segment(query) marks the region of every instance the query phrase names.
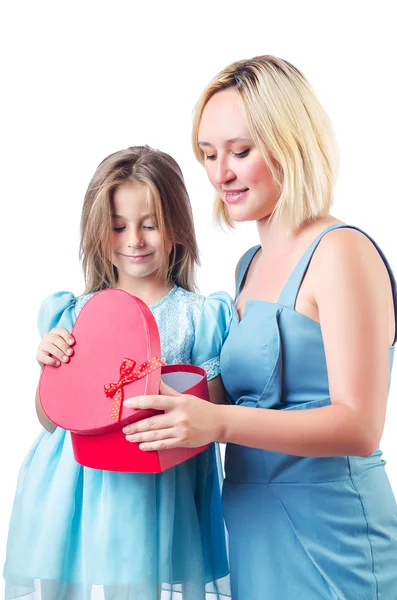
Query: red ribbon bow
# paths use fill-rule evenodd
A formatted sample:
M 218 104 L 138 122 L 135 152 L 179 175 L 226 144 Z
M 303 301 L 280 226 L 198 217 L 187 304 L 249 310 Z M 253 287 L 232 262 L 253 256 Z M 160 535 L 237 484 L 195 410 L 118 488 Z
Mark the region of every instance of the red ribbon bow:
M 125 357 L 120 368 L 120 380 L 116 383 L 112 383 L 104 385 L 104 391 L 107 398 L 113 397 L 111 416 L 114 421 L 119 421 L 121 414 L 121 405 L 124 397 L 123 386 L 146 376 L 155 369 L 165 365 L 166 364 L 156 357 L 144 362 L 141 366 L 135 369 L 136 362 Z

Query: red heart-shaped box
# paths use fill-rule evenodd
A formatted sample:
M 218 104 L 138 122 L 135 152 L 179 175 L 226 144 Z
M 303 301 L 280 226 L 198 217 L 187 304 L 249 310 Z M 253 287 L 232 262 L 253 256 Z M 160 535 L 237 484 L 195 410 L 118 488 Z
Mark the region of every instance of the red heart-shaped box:
M 109 398 L 105 393 L 105 386 L 118 383 L 121 378 L 120 371 L 125 357 L 136 363 L 134 370 L 155 358 L 161 359 L 160 340 L 156 322 L 148 306 L 137 298 L 122 290 L 108 289 L 97 293 L 85 304 L 77 318 L 73 330 L 75 340 L 74 353 L 70 361 L 57 368 L 45 366 L 40 379 L 39 394 L 44 412 L 54 424 L 70 431 L 76 461 L 85 466 L 105 470 L 136 472 L 161 472 L 194 456 L 208 447 L 170 449 L 159 451 L 141 451 L 136 443 L 127 442 L 121 428 L 129 423 L 157 414 L 156 410 L 138 410 L 120 406 L 120 413 L 115 402 L 115 396 Z M 181 393 L 189 393 L 209 401 L 209 395 L 205 370 L 191 365 L 177 364 L 151 369 L 146 366 L 140 378 L 122 386 L 124 399 L 144 394 L 158 394 L 160 379 Z

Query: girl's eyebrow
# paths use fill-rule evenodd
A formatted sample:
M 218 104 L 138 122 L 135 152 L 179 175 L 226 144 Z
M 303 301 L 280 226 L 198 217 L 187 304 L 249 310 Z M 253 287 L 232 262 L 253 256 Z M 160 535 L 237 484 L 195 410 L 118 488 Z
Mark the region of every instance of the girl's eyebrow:
M 142 215 L 141 219 L 144 220 L 148 218 L 152 218 L 156 215 L 153 213 L 149 213 Z M 125 217 L 122 216 L 117 214 L 112 214 L 112 218 L 124 219 Z

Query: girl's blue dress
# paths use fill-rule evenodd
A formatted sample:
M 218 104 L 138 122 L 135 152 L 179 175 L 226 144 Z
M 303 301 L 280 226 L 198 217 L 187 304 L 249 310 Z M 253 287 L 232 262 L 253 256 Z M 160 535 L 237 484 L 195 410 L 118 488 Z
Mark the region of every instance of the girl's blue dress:
M 155 600 L 164 599 L 203 600 L 208 592 L 211 599 L 228 592 L 228 565 L 223 521 L 220 504 L 220 471 L 217 462 L 218 450 L 215 444 L 199 455 L 161 474 L 141 474 L 101 471 L 80 466 L 74 459 L 69 433 L 59 427 L 52 434 L 44 430 L 28 454 L 20 473 L 10 526 L 4 575 L 6 582 L 6 600 L 21 598 L 28 600 Z M 192 363 L 206 368 L 208 380 L 219 374 L 219 354 L 230 324 L 233 301 L 225 294 L 215 294 L 206 299 L 176 286 L 160 302 L 151 307 L 159 328 L 163 360 L 167 363 Z M 76 298 L 68 291 L 51 295 L 43 304 L 39 316 L 39 327 L 41 335 L 59 325 L 71 331 L 77 315 L 91 294 Z
M 322 458 L 294 456 L 227 444 L 223 504 L 230 544 L 230 565 L 233 600 L 397 600 L 397 511 L 396 504 L 384 467 L 380 449 L 368 458 L 344 456 Z M 221 352 L 221 368 L 222 378 L 232 402 L 239 405 L 277 410 L 302 410 L 330 405 L 326 360 L 320 324 L 295 311 L 296 296 L 313 254 L 324 234 L 336 227 L 329 227 L 311 244 L 289 279 L 277 303 L 248 300 L 240 323 L 236 310 L 230 332 Z M 241 289 L 246 273 L 258 247 L 251 249 L 243 258 L 238 275 L 237 292 Z M 395 280 L 387 262 L 379 250 L 389 271 L 397 318 L 397 297 Z M 390 372 L 394 353 L 393 346 L 390 350 Z

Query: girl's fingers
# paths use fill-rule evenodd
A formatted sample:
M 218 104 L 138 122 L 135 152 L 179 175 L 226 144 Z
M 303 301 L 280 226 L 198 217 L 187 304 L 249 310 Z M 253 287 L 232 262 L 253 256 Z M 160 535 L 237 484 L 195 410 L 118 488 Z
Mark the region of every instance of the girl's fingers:
M 61 363 L 57 358 L 50 355 L 44 352 L 40 351 L 38 351 L 36 357 L 36 358 L 39 363 L 41 367 L 43 367 L 47 365 L 57 367 L 59 367 Z
M 38 348 L 38 353 L 43 352 L 56 358 L 62 362 L 68 362 L 71 354 L 74 352 L 71 348 L 69 353 L 69 348 L 59 347 L 56 343 L 55 345 L 52 341 L 48 341 L 43 339 Z
M 49 342 L 53 344 L 58 348 L 66 355 L 72 356 L 73 352 L 74 352 L 70 345 L 60 336 L 57 334 L 51 332 L 44 337 L 43 336 L 42 342 Z
M 58 335 L 70 346 L 74 344 L 75 342 L 73 335 L 65 328 L 59 327 L 57 327 L 53 329 L 48 333 L 54 333 Z

